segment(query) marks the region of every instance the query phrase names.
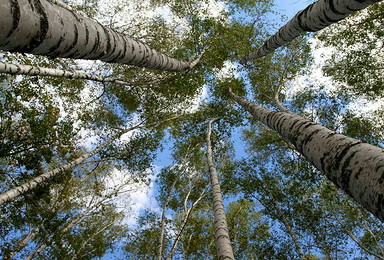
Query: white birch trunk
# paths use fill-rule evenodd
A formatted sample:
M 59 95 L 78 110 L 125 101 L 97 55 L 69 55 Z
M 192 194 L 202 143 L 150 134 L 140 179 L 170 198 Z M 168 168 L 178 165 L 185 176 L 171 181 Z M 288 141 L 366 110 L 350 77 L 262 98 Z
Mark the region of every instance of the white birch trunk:
M 132 83 L 110 77 L 103 77 L 82 72 L 74 72 L 65 70 L 48 68 L 42 67 L 37 67 L 26 65 L 19 65 L 8 63 L 0 62 L 0 73 L 21 75 L 36 76 L 64 77 L 70 79 L 82 79 L 95 81 L 100 82 L 109 82 L 118 84 L 123 85 L 131 85 Z
M 67 232 L 71 229 L 76 225 L 82 221 L 86 216 L 93 208 L 89 208 L 89 209 L 85 211 L 72 220 L 71 222 L 67 224 L 67 226 L 60 231 L 60 234 L 63 234 Z M 45 249 L 51 241 L 51 239 L 50 239 L 45 243 L 44 243 L 26 258 L 25 260 L 30 260 L 37 256 L 43 251 L 45 250 Z
M 15 255 L 27 245 L 31 240 L 35 238 L 38 233 L 40 229 L 40 226 L 38 227 L 32 231 L 21 240 L 17 245 L 15 249 L 3 258 L 4 260 L 8 260 L 13 258 L 14 254 Z
M 81 259 L 80 253 L 89 242 L 92 239 L 102 232 L 107 229 L 114 224 L 114 222 L 110 222 L 110 223 L 104 226 L 96 232 L 89 237 L 81 246 L 77 252 L 72 256 L 72 260 L 79 259 Z
M 163 259 L 162 258 L 163 252 L 163 247 L 164 237 L 165 227 L 166 213 L 167 207 L 172 195 L 173 190 L 176 184 L 178 179 L 176 178 L 172 184 L 170 188 L 165 202 L 163 208 L 161 222 L 161 231 L 159 239 L 158 259 L 159 260 Z
M 175 252 L 179 241 L 180 241 L 181 237 L 182 234 L 186 226 L 191 213 L 196 205 L 205 197 L 205 193 L 207 189 L 209 186 L 202 191 L 199 197 L 196 201 L 192 203 L 191 207 L 187 208 L 187 206 L 186 206 L 188 198 L 190 194 L 190 192 L 188 193 L 186 199 L 185 197 L 184 216 L 182 222 L 181 227 L 177 235 L 169 253 L 167 257 L 166 256 L 166 260 L 171 260 Z
M 141 126 L 136 126 L 124 131 L 120 132 L 112 137 L 111 139 L 105 142 L 99 146 L 91 152 L 87 153 L 72 161 L 59 167 L 47 172 L 40 175 L 34 178 L 28 182 L 7 191 L 1 194 L 0 195 L 0 205 L 4 203 L 8 202 L 21 195 L 39 186 L 44 185 L 47 181 L 56 176 L 84 162 L 86 159 L 91 157 L 96 154 L 109 145 L 119 137 L 123 134 L 136 128 L 138 128 Z
M 271 111 L 234 94 L 230 88 L 229 93 L 230 97 L 261 122 L 277 132 L 284 138 L 294 145 L 301 154 L 319 170 L 325 174 L 335 185 L 342 189 L 364 207 L 382 221 L 384 222 L 384 150 L 375 146 L 360 141 L 337 133 L 297 115 L 288 113 Z
M 274 35 L 264 43 L 264 45 L 255 52 L 251 53 L 242 59 L 241 63 L 244 63 L 250 60 L 265 56 L 272 52 L 276 49 L 288 43 L 305 32 L 315 32 L 320 30 L 347 17 L 349 15 L 367 7 L 373 4 L 382 1 L 380 0 L 319 0 L 305 9 L 299 12 L 285 25 Z
M 215 243 L 217 252 L 217 256 L 219 260 L 226 259 L 234 259 L 234 255 L 230 241 L 228 229 L 223 202 L 222 196 L 218 179 L 215 166 L 214 165 L 212 157 L 211 137 L 212 127 L 212 122 L 215 120 L 211 120 L 208 125 L 207 142 L 207 161 L 211 178 L 211 183 L 213 199 L 213 205 L 215 224 Z
M 105 62 L 125 64 L 162 70 L 175 71 L 185 70 L 191 68 L 191 64 L 187 62 L 179 61 L 155 50 L 148 45 L 140 41 L 116 32 L 114 30 L 104 27 L 97 22 L 68 9 L 45 0 L 0 0 L 0 49 L 6 51 L 26 53 L 49 56 L 53 58 L 58 57 L 80 59 L 101 60 Z
M 118 138 L 122 135 L 126 133 L 135 129 L 143 128 L 144 129 L 150 127 L 156 127 L 165 122 L 177 118 L 178 116 L 171 118 L 158 123 L 150 124 L 146 126 L 138 125 L 131 127 L 127 129 L 121 130 L 110 139 L 99 146 L 91 152 L 83 155 L 71 162 L 49 171 L 38 176 L 28 182 L 16 187 L 1 194 L 0 195 L 0 205 L 6 202 L 8 202 L 21 195 L 39 186 L 44 185 L 47 181 L 56 176 L 74 167 L 79 165 L 89 158 L 96 154 L 109 145 Z

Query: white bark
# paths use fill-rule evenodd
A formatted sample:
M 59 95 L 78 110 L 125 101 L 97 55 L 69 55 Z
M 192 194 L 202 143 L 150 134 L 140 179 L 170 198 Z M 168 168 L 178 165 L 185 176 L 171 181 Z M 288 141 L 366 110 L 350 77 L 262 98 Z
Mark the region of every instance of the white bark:
M 177 235 L 169 253 L 167 257 L 166 256 L 166 260 L 171 260 L 175 252 L 179 241 L 180 241 L 181 237 L 182 234 L 186 226 L 191 213 L 196 205 L 205 197 L 205 193 L 208 187 L 206 187 L 201 193 L 198 199 L 194 202 L 192 204 L 189 208 L 186 206 L 188 198 L 190 194 L 191 190 L 188 193 L 185 199 L 184 206 L 184 217 L 182 221 L 181 227 Z
M 110 222 L 110 223 L 102 227 L 96 232 L 89 237 L 81 246 L 78 250 L 72 257 L 72 260 L 79 259 L 80 259 L 80 254 L 81 252 L 91 239 L 92 239 L 102 232 L 107 229 L 114 224 L 114 222 Z
M 230 241 L 228 229 L 223 202 L 222 196 L 218 179 L 215 166 L 214 165 L 212 157 L 211 137 L 212 127 L 212 122 L 215 120 L 211 120 L 208 124 L 207 143 L 207 161 L 211 178 L 211 182 L 213 199 L 213 205 L 215 224 L 215 243 L 217 252 L 217 256 L 219 260 L 226 259 L 234 259 L 234 255 Z
M 159 125 L 165 121 L 144 126 L 138 125 L 129 128 L 121 130 L 110 139 L 99 146 L 92 151 L 81 156 L 75 160 L 61 166 L 38 176 L 28 182 L 16 187 L 1 194 L 0 195 L 0 205 L 4 203 L 8 202 L 21 195 L 39 186 L 46 184 L 48 180 L 70 169 L 83 163 L 86 159 L 91 157 L 96 154 L 109 145 L 123 134 L 136 129 L 140 128 L 144 129 L 151 126 L 155 127 Z M 171 120 L 178 117 L 174 117 L 168 120 Z
M 236 95 L 229 89 L 230 97 L 261 122 L 277 132 L 284 138 L 294 145 L 301 154 L 319 170 L 325 174 L 335 185 L 342 189 L 364 207 L 382 221 L 384 221 L 384 150 L 374 146 L 346 136 L 337 133 L 301 117 L 297 115 L 288 113 L 271 111 Z
M 243 58 L 241 62 L 244 63 L 250 60 L 265 56 L 272 52 L 276 49 L 288 43 L 305 32 L 315 32 L 320 30 L 347 17 L 349 15 L 367 7 L 373 4 L 382 1 L 380 0 L 319 0 L 305 9 L 299 12 L 273 36 L 265 42 L 263 46 L 256 51 Z
M 155 50 L 148 45 L 136 39 L 118 33 L 111 29 L 104 27 L 99 23 L 73 11 L 57 5 L 46 0 L 2 0 L 0 3 L 0 49 L 6 51 L 26 53 L 49 56 L 53 58 L 58 57 L 80 59 L 101 60 L 105 62 L 118 63 L 169 71 L 178 71 L 192 68 L 195 62 L 190 63 L 177 60 Z
M 48 68 L 42 67 L 37 67 L 26 65 L 20 65 L 8 63 L 0 62 L 0 73 L 12 74 L 34 76 L 41 76 L 60 77 L 64 77 L 70 79 L 83 79 L 95 81 L 100 82 L 109 82 L 118 84 L 123 85 L 132 85 L 132 83 L 110 77 L 103 77 L 82 72 L 74 72 L 65 70 Z
M 74 227 L 76 225 L 81 222 L 92 209 L 93 208 L 90 208 L 74 218 L 72 221 L 67 224 L 65 228 L 63 228 L 60 232 L 60 234 L 64 234 Z M 47 246 L 48 243 L 51 243 L 51 239 L 50 239 L 45 243 L 44 243 L 26 258 L 25 260 L 30 260 L 37 256 L 43 251 L 44 251 Z
M 335 215 L 334 216 L 335 220 L 340 224 L 341 228 L 356 244 L 362 249 L 369 254 L 375 257 L 380 260 L 384 260 L 383 256 L 381 256 L 372 251 L 367 248 L 356 238 L 352 232 L 348 230 L 339 218 Z
M 168 192 L 168 194 L 165 202 L 163 208 L 161 222 L 161 230 L 159 240 L 158 259 L 158 260 L 162 260 L 163 250 L 164 235 L 165 229 L 165 225 L 166 213 L 167 207 L 172 195 L 173 190 L 178 180 L 177 177 L 172 184 Z
M 40 229 L 40 226 L 36 228 L 23 238 L 17 245 L 14 250 L 7 255 L 5 255 L 3 259 L 5 260 L 12 259 L 15 254 L 16 254 L 26 246 L 31 240 L 35 238 L 38 233 Z
M 110 144 L 119 137 L 123 133 L 118 133 L 120 134 L 116 135 L 109 140 L 98 147 L 91 152 L 85 154 L 81 156 L 75 160 L 61 166 L 52 170 L 42 174 L 34 178 L 28 182 L 16 187 L 1 194 L 0 195 L 0 205 L 6 202 L 8 202 L 21 195 L 39 186 L 44 184 L 53 177 L 58 175 L 80 164 L 85 160 L 90 157 L 96 154 L 104 148 Z

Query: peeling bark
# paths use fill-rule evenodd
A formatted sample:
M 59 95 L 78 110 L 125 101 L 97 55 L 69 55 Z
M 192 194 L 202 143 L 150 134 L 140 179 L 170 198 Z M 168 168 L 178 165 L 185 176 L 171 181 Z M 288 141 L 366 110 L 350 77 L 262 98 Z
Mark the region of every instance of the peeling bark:
M 0 49 L 5 51 L 27 53 L 48 56 L 52 58 L 60 57 L 67 58 L 97 60 L 101 60 L 105 62 L 125 64 L 168 71 L 178 71 L 192 68 L 197 62 L 194 61 L 190 63 L 177 60 L 155 50 L 148 45 L 131 37 L 126 36 L 103 26 L 97 22 L 78 13 L 46 0 L 2 0 L 0 3 Z
M 337 22 L 356 12 L 382 0 L 320 0 L 310 5 L 305 9 L 299 12 L 273 36 L 265 42 L 263 46 L 256 51 L 243 58 L 241 61 L 243 64 L 250 60 L 266 56 L 271 53 L 276 49 L 288 43 L 305 32 L 315 32 L 325 28 L 332 24 Z
M 212 127 L 212 122 L 216 120 L 210 120 L 208 124 L 208 131 L 206 139 L 207 141 L 207 161 L 211 177 L 211 181 L 213 200 L 213 205 L 215 224 L 215 243 L 217 252 L 217 256 L 219 260 L 228 259 L 234 259 L 234 255 L 230 241 L 228 229 L 223 202 L 222 196 L 218 179 L 215 166 L 214 165 L 212 157 L 211 137 Z
M 384 150 L 380 148 L 337 133 L 297 115 L 288 113 L 271 111 L 234 94 L 230 88 L 229 93 L 230 97 L 245 109 L 255 118 L 275 131 L 295 146 L 297 151 L 299 152 L 319 170 L 325 174 L 335 185 L 342 189 L 359 203 L 379 219 L 384 222 Z

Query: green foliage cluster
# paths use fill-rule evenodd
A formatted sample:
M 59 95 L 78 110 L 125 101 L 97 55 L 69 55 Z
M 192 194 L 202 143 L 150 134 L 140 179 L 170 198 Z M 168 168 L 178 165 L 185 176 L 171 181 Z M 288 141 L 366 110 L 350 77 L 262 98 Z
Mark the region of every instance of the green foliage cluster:
M 382 111 L 377 110 L 371 119 L 358 114 L 350 107 L 357 98 L 378 99 L 382 97 L 382 46 L 378 46 L 382 35 L 383 4 L 374 5 L 364 13 L 347 20 L 316 36 L 327 45 L 338 50 L 324 68 L 325 73 L 339 83 L 340 90 L 332 93 L 324 86 L 316 87 L 308 85 L 306 89 L 290 93 L 295 86 L 294 78 L 311 73 L 308 69 L 313 62 L 307 36 L 300 37 L 275 53 L 224 76 L 219 73 L 229 61 L 236 65 L 239 59 L 260 45 L 265 40 L 269 26 L 264 19 L 274 3 L 268 0 L 183 1 L 173 0 L 150 0 L 152 7 L 166 7 L 175 18 L 186 22 L 187 30 L 158 16 L 146 22 L 140 17 L 133 17 L 127 25 L 117 27 L 119 14 L 124 12 L 124 4 L 100 10 L 97 1 L 88 0 L 75 8 L 122 33 L 129 32 L 156 49 L 179 59 L 191 61 L 203 52 L 200 62 L 195 68 L 182 72 L 167 72 L 110 64 L 92 63 L 87 72 L 114 77 L 129 83 L 125 85 L 58 78 L 0 75 L 0 191 L 4 192 L 39 175 L 85 155 L 117 134 L 135 125 L 140 127 L 119 137 L 80 165 L 66 171 L 8 204 L 0 206 L 0 253 L 5 259 L 13 254 L 20 259 L 33 254 L 43 244 L 46 248 L 37 257 L 44 259 L 96 259 L 119 250 L 129 259 L 158 259 L 160 243 L 162 251 L 160 258 L 189 259 L 215 259 L 214 224 L 209 172 L 206 160 L 208 121 L 214 119 L 211 140 L 215 166 L 218 172 L 223 195 L 230 238 L 236 259 L 345 259 L 383 257 L 384 240 L 383 225 L 338 189 L 300 156 L 298 152 L 275 132 L 250 118 L 230 99 L 228 87 L 241 96 L 251 97 L 256 103 L 275 110 L 281 110 L 281 106 L 331 129 L 378 146 L 382 146 L 383 125 L 373 119 L 382 117 Z M 1 61 L 69 70 L 85 69 L 74 61 L 1 53 Z M 138 190 L 143 192 L 153 185 L 152 178 L 157 191 L 155 199 L 161 209 L 145 209 L 138 217 L 135 225 L 127 226 L 131 212 L 130 194 Z M 157 172 L 153 164 L 160 151 L 168 144 L 173 162 Z M 226 6 L 218 16 L 210 16 L 208 5 L 214 3 Z M 127 5 L 140 11 L 145 9 L 141 1 L 123 1 Z M 243 148 L 238 145 L 236 132 L 242 132 Z M 208 98 L 199 102 L 201 90 L 206 90 Z M 240 158 L 238 150 L 246 150 L 246 154 Z

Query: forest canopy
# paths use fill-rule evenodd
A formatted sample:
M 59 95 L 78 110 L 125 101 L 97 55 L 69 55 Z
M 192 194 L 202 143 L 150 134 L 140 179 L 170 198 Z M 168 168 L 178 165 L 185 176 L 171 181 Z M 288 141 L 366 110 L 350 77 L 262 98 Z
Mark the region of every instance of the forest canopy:
M 1 0 L 0 5 L 0 256 L 4 259 L 346 259 L 384 259 L 384 181 L 383 60 L 384 4 L 376 0 L 313 1 L 292 17 L 282 17 L 274 1 L 266 0 L 128 0 Z

